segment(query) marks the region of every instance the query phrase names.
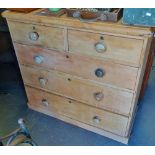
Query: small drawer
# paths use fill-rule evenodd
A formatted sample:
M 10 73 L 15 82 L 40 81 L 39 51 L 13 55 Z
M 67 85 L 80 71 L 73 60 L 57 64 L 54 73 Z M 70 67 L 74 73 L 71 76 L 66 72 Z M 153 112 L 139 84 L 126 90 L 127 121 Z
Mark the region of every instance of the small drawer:
M 64 51 L 64 30 L 60 28 L 50 27 L 38 25 L 31 24 L 27 24 L 18 22 L 9 21 L 9 26 L 13 41 L 25 44 L 29 44 L 36 45 L 43 47 L 59 50 Z
M 69 30 L 68 32 L 69 50 L 70 52 L 75 53 L 83 54 L 88 55 L 101 59 L 107 59 L 117 63 L 124 64 L 137 67 L 139 66 L 141 53 L 143 45 L 143 40 L 137 39 L 128 38 L 115 36 L 106 35 L 102 34 L 92 33 L 80 31 Z
M 51 71 L 47 71 L 40 69 L 27 67 L 25 66 L 21 66 L 21 71 L 23 78 L 25 84 L 28 85 L 41 89 L 49 91 L 60 95 L 65 97 L 74 99 L 89 105 L 103 109 L 104 109 L 127 116 L 129 116 L 132 102 L 133 94 L 125 91 L 121 91 L 121 90 L 99 85 L 94 84 L 96 83 L 89 82 L 85 80 L 79 79 L 71 75 L 60 72 L 49 70 Z
M 124 136 L 126 131 L 126 127 L 128 122 L 128 117 L 126 117 L 112 113 L 104 111 L 104 110 L 97 109 L 92 107 L 73 100 L 72 100 L 42 91 L 33 88 L 27 87 L 26 88 L 26 93 L 27 91 L 29 105 L 34 107 L 42 109 L 42 112 L 47 113 L 53 113 L 58 115 L 62 115 L 79 121 L 96 127 L 113 133 L 122 136 Z
M 135 86 L 138 70 L 138 68 L 112 63 L 108 61 L 99 60 L 82 56 L 63 52 L 59 52 L 48 50 L 41 48 L 33 46 L 29 46 L 17 44 L 15 44 L 16 54 L 20 63 L 22 64 L 26 64 L 33 65 L 44 68 L 57 70 L 63 72 L 87 79 L 95 81 L 122 88 L 130 89 L 131 90 L 135 90 Z

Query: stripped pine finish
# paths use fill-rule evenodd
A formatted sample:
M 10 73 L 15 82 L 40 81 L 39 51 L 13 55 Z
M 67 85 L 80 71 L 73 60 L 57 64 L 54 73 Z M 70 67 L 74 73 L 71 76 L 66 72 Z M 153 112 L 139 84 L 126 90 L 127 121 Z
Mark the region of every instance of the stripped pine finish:
M 152 39 L 153 37 L 151 28 L 145 28 L 122 25 L 120 21 L 116 23 L 101 22 L 85 23 L 75 19 L 69 18 L 64 15 L 60 17 L 50 17 L 35 15 L 42 10 L 37 10 L 26 14 L 6 11 L 2 15 L 6 18 L 8 23 L 20 68 L 28 98 L 28 106 L 32 109 L 60 119 L 64 121 L 124 143 L 128 143 L 133 122 L 134 117 L 136 113 L 137 104 L 144 76 Z
M 131 67 L 113 63 L 114 62 L 104 61 L 92 58 L 65 52 L 60 52 L 42 49 L 42 48 L 31 46 L 33 47 L 17 44 L 15 44 L 16 53 L 19 60 L 21 64 L 27 64 L 36 65 L 40 67 L 58 70 L 59 71 L 75 75 L 88 79 L 107 84 L 119 87 L 128 89 L 133 90 L 135 89 L 135 85 L 136 79 L 138 72 L 138 68 Z M 95 71 L 100 68 L 104 70 L 105 74 L 102 78 L 100 78 L 95 75 Z M 39 56 L 43 57 L 42 58 L 42 62 L 38 64 L 38 63 L 35 62 L 35 58 Z M 27 51 L 31 51 L 32 52 L 27 52 Z
M 131 93 L 112 88 L 93 83 L 86 80 L 81 79 L 77 79 L 77 78 L 69 74 L 66 74 L 55 71 L 47 71 L 30 67 L 22 66 L 21 65 L 21 70 L 23 77 L 24 83 L 31 86 L 41 89 L 44 89 L 51 92 L 64 96 L 68 98 L 72 98 L 73 99 L 93 106 L 111 111 L 117 113 L 123 114 L 129 116 L 130 109 L 133 96 L 133 93 Z M 45 80 L 44 84 L 41 83 L 40 79 Z

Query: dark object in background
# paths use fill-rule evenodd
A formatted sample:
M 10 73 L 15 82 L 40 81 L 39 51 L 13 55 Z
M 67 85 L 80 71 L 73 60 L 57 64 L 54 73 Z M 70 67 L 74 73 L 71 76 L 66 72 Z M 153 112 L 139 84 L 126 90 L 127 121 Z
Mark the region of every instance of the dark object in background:
M 19 128 L 18 128 L 12 132 L 7 135 L 3 137 L 0 137 L 0 145 L 3 146 L 3 143 L 6 139 L 6 146 L 37 146 L 37 145 L 32 138 L 30 134 L 30 132 L 26 125 L 25 124 L 25 120 L 23 118 L 19 118 L 21 119 L 18 119 L 18 122 Z
M 131 25 L 144 26 L 155 27 L 155 8 L 125 8 L 123 12 L 123 24 Z
M 0 8 L 0 31 L 7 32 L 9 31 L 8 28 L 7 24 L 6 19 L 1 16 L 1 13 L 7 9 Z
M 7 8 L 7 10 L 18 12 L 28 13 L 37 9 L 38 8 Z
M 11 51 L 14 51 L 11 38 L 8 27 L 6 20 L 6 19 L 1 16 L 1 13 L 7 9 L 2 9 L 1 7 L 0 12 L 0 64 L 3 63 L 11 63 L 16 61 L 16 58 L 14 52 Z

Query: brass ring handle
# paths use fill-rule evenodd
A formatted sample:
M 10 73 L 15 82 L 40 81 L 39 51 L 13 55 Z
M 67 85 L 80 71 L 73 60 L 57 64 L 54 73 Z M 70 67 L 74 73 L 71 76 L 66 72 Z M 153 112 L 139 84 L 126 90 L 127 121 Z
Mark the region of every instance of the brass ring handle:
M 104 94 L 101 92 L 96 92 L 98 93 L 94 93 L 94 97 L 97 101 L 101 101 L 104 97 Z
M 35 55 L 37 56 L 33 56 L 35 57 L 33 58 L 36 64 L 41 64 L 43 62 L 44 58 L 44 57 L 40 55 Z
M 39 34 L 36 32 L 29 32 L 28 36 L 29 34 L 29 39 L 33 41 L 37 41 L 39 38 Z
M 98 116 L 94 116 L 93 118 L 93 122 L 97 124 L 98 124 L 102 121 L 101 120 Z
M 47 107 L 48 107 L 49 104 L 47 100 L 46 99 L 42 99 L 42 104 Z
M 106 51 L 106 47 L 105 43 L 101 42 L 99 42 L 95 44 L 95 49 L 98 53 L 102 53 Z
M 99 68 L 95 70 L 95 75 L 100 78 L 104 76 L 105 75 L 105 71 L 101 68 Z
M 40 77 L 39 78 L 39 83 L 41 87 L 44 87 L 46 85 L 47 81 L 47 79 Z

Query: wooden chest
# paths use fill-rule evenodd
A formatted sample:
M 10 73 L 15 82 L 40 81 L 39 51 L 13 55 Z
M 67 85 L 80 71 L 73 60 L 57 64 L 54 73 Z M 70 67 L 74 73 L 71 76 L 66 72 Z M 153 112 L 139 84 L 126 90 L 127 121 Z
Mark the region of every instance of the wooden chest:
M 98 22 L 94 23 L 83 23 L 75 19 L 69 18 L 65 16 L 59 17 L 50 17 L 35 15 L 38 10 L 27 14 L 11 12 L 4 12 L 3 16 L 7 18 L 8 23 L 16 53 L 28 98 L 28 106 L 32 109 L 60 119 L 64 121 L 119 141 L 123 143 L 128 143 L 139 96 L 152 38 L 152 31 L 148 28 L 133 27 L 122 25 L 120 22 L 116 23 L 102 23 Z

